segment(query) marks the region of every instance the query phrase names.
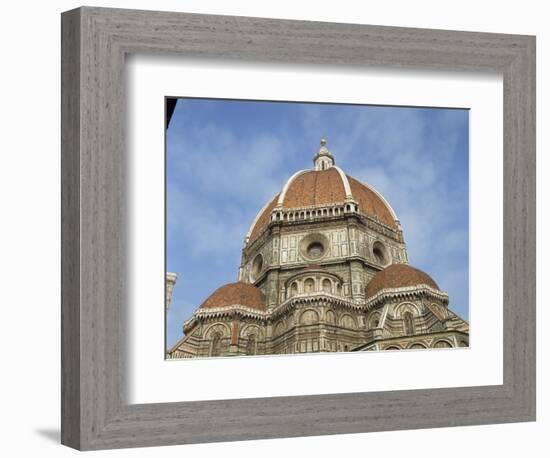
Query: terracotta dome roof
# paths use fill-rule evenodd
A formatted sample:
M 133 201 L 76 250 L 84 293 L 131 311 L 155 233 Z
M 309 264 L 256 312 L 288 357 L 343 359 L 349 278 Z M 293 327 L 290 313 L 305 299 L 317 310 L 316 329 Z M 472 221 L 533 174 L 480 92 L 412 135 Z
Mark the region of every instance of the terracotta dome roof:
M 366 290 L 366 296 L 371 297 L 375 295 L 382 289 L 397 288 L 425 284 L 435 289 L 440 290 L 435 281 L 426 273 L 409 265 L 403 264 L 392 264 L 376 274 L 367 285 Z
M 393 228 L 397 228 L 398 226 L 393 212 L 389 207 L 389 206 L 378 193 L 371 188 L 352 177 L 348 176 L 347 177 L 349 181 L 353 197 L 359 205 L 359 211 L 367 215 L 376 217 L 383 223 Z
M 279 193 L 260 211 L 254 223 L 250 233 L 250 240 L 255 240 L 265 228 L 269 224 L 271 212 L 275 207 L 279 197 Z
M 260 289 L 251 284 L 243 282 L 237 282 L 224 285 L 219 288 L 206 299 L 200 307 L 202 309 L 225 307 L 229 307 L 235 305 L 241 305 L 262 311 L 266 310 L 265 303 L 265 295 Z
M 373 189 L 354 178 L 346 175 L 336 165 L 324 170 L 305 170 L 297 173 L 288 180 L 281 193 L 277 194 L 260 212 L 253 223 L 249 236 L 251 241 L 257 238 L 270 222 L 270 215 L 274 208 L 278 206 L 285 208 L 295 208 L 326 205 L 344 203 L 348 197 L 356 201 L 359 207 L 359 212 L 378 219 L 383 223 L 395 229 L 399 228 L 395 215 L 388 203 Z
M 345 188 L 341 177 L 335 166 L 325 170 L 311 170 L 305 171 L 290 179 L 287 185 L 282 204 L 283 208 L 292 208 L 323 205 L 344 202 L 346 198 Z

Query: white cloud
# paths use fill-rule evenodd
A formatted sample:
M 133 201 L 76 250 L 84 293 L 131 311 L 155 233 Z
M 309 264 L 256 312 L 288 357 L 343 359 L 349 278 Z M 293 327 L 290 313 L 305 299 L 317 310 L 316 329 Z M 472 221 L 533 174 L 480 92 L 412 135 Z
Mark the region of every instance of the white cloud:
M 185 192 L 175 187 L 168 190 L 168 213 L 169 217 L 168 230 L 169 240 L 184 238 L 193 242 L 187 246 L 185 252 L 196 258 L 207 255 L 214 255 L 218 256 L 238 252 L 242 246 L 243 240 L 248 228 L 248 222 L 240 208 L 235 205 L 215 205 L 198 195 Z
M 199 127 L 193 127 L 174 137 L 171 142 L 171 166 L 175 167 L 177 172 L 185 176 L 193 175 L 199 191 L 221 194 L 235 199 L 249 201 L 251 197 L 255 200 L 268 199 L 281 185 L 278 179 L 282 169 L 284 156 L 286 149 L 282 139 L 266 133 L 260 133 L 256 136 L 238 137 L 233 133 L 212 124 Z

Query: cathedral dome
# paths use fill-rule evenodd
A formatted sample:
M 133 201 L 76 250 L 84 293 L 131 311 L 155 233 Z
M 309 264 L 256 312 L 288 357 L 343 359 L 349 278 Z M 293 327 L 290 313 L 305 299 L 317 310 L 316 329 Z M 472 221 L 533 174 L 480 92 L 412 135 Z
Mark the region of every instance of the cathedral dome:
M 376 274 L 367 285 L 366 290 L 366 296 L 371 297 L 375 295 L 380 291 L 384 289 L 399 288 L 424 284 L 434 289 L 439 290 L 438 285 L 429 275 L 422 271 L 409 265 L 403 264 L 392 264 Z
M 237 305 L 241 305 L 258 310 L 265 311 L 265 295 L 260 289 L 248 283 L 242 282 L 237 282 L 224 285 L 219 288 L 204 301 L 200 307 L 202 309 L 226 307 Z
M 373 188 L 346 174 L 338 167 L 334 165 L 334 159 L 326 147 L 326 141 L 321 140 L 321 148 L 314 160 L 315 168 L 297 172 L 287 181 L 281 192 L 274 197 L 260 212 L 253 223 L 249 233 L 250 240 L 256 239 L 269 223 L 271 214 L 274 209 L 309 208 L 340 204 L 352 201 L 357 202 L 359 213 L 372 217 L 395 230 L 399 229 L 399 223 L 395 213 L 387 201 Z

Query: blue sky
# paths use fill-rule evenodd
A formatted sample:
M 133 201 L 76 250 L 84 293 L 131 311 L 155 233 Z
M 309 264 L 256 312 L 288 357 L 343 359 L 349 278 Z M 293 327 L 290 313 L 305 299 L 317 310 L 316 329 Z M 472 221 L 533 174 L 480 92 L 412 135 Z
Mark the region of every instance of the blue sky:
M 182 324 L 213 291 L 223 284 L 236 281 L 244 237 L 259 209 L 280 190 L 286 181 L 295 171 L 312 167 L 312 159 L 319 147 L 319 139 L 324 136 L 337 164 L 348 174 L 375 187 L 390 202 L 401 222 L 411 264 L 427 272 L 450 297 L 450 308 L 464 318 L 468 319 L 469 203 L 468 145 L 469 125 L 468 110 L 423 108 L 193 99 L 179 99 L 166 136 L 167 191 L 166 240 L 167 270 L 179 274 L 167 320 L 167 345 L 172 346 L 182 335 Z

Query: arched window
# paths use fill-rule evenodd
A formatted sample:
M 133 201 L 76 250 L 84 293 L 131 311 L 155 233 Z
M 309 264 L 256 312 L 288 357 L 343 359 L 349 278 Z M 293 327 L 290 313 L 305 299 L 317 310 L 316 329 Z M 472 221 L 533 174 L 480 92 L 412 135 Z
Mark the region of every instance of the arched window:
M 246 354 L 249 355 L 255 355 L 256 353 L 256 335 L 252 334 L 248 336 Z
M 403 321 L 405 334 L 408 335 L 412 335 L 415 333 L 413 317 L 411 313 L 407 311 L 403 316 Z
M 291 297 L 295 296 L 298 292 L 298 286 L 296 282 L 293 282 L 290 289 L 290 297 Z
M 391 347 L 387 347 L 386 350 L 401 350 L 401 348 L 397 346 L 389 346 Z
M 211 350 L 210 355 L 213 356 L 219 356 L 220 354 L 220 343 L 221 337 L 219 333 L 215 333 L 212 338 L 211 345 Z
M 314 280 L 310 278 L 306 280 L 304 284 L 304 288 L 306 293 L 309 293 L 314 291 Z
M 299 323 L 303 325 L 315 324 L 319 321 L 319 317 L 318 313 L 314 310 L 305 310 L 300 316 Z
M 434 348 L 452 348 L 452 346 L 449 342 L 444 340 L 439 340 L 441 341 L 436 342 L 434 346 Z
M 422 344 L 418 343 L 416 343 L 412 345 L 408 348 L 411 349 L 423 349 L 427 348 Z
M 371 315 L 371 316 L 368 323 L 369 323 L 369 329 L 374 329 L 379 327 L 380 321 L 380 315 L 379 313 L 375 313 Z
M 355 329 L 356 327 L 355 319 L 350 315 L 348 314 L 344 314 L 340 319 L 340 326 L 350 329 Z
M 331 283 L 329 279 L 324 279 L 322 283 L 322 287 L 324 292 L 328 293 L 332 293 L 332 287 Z

